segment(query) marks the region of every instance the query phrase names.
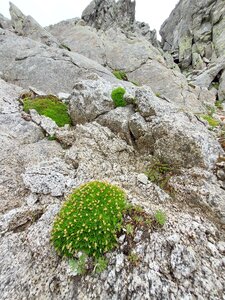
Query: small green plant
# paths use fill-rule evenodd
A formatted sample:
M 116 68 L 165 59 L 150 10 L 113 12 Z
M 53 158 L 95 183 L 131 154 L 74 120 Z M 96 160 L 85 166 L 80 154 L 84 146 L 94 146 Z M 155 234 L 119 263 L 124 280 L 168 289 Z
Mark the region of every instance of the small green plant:
M 166 216 L 165 212 L 164 212 L 160 210 L 156 211 L 154 216 L 156 221 L 160 226 L 164 226 L 164 225 L 166 221 Z
M 114 103 L 115 107 L 123 107 L 127 105 L 127 103 L 124 99 L 124 95 L 126 92 L 124 88 L 120 87 L 119 87 L 115 89 L 114 89 L 111 94 L 112 99 Z
M 207 121 L 209 125 L 213 128 L 217 127 L 217 126 L 221 123 L 212 117 L 213 116 L 207 115 L 202 115 L 202 118 Z
M 115 70 L 114 69 L 113 74 L 117 79 L 121 80 L 128 81 L 128 79 L 127 74 L 123 71 L 119 70 Z
M 128 260 L 133 266 L 137 266 L 140 260 L 139 256 L 134 252 L 131 252 L 128 256 Z
M 128 223 L 129 224 L 126 224 L 125 228 L 126 234 L 131 235 L 131 237 L 134 233 L 134 226 L 132 224 Z
M 54 135 L 50 135 L 49 137 L 48 135 L 48 140 L 51 141 L 52 141 L 56 140 L 56 136 Z
M 168 182 L 172 175 L 175 171 L 175 168 L 169 165 L 168 163 L 162 162 L 157 159 L 151 163 L 148 167 L 146 171 L 146 175 L 147 175 L 149 180 L 158 185 L 162 188 L 164 188 L 167 186 Z
M 223 109 L 223 105 L 221 104 L 225 101 L 221 100 L 217 100 L 215 103 L 215 106 L 219 109 Z
M 25 98 L 23 101 L 24 111 L 28 113 L 30 109 L 34 109 L 41 115 L 43 115 L 50 118 L 55 121 L 58 126 L 62 127 L 66 124 L 72 124 L 71 118 L 70 117 L 68 113 L 68 110 L 67 105 L 58 100 L 56 97 L 50 96 L 45 98 L 41 97 L 38 97 L 33 99 L 29 98 Z
M 75 259 L 70 259 L 69 264 L 72 271 L 77 273 L 79 275 L 84 275 L 86 272 L 86 262 L 88 258 L 86 254 L 82 254 L 78 259 L 74 260 Z
M 122 223 L 123 213 L 126 207 L 126 196 L 122 189 L 118 187 L 105 182 L 94 181 L 85 184 L 76 189 L 68 198 L 65 202 L 55 220 L 51 234 L 51 240 L 57 252 L 61 255 L 69 257 L 75 256 L 80 251 L 88 256 L 99 257 L 111 250 L 117 245 L 117 234 L 119 226 Z
M 100 273 L 104 271 L 106 269 L 108 265 L 108 260 L 103 256 L 101 257 L 96 258 L 95 263 L 95 264 L 94 268 L 93 273 Z
M 136 223 L 139 224 L 143 224 L 144 220 L 145 219 L 141 216 L 135 215 L 133 218 Z
M 156 97 L 160 97 L 162 95 L 158 92 L 156 93 L 155 94 Z

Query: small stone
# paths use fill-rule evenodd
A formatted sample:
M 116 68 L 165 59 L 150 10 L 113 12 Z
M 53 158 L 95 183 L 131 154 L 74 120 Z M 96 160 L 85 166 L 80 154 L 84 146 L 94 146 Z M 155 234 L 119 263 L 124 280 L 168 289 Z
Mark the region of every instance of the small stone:
M 139 230 L 136 232 L 135 238 L 134 236 L 134 241 L 137 243 L 141 241 L 141 236 L 142 238 L 143 232 Z
M 58 93 L 57 95 L 60 101 L 61 100 L 69 100 L 67 99 L 71 96 L 70 95 L 69 93 L 65 93 L 61 92 L 63 93 Z
M 116 271 L 119 272 L 120 272 L 123 267 L 124 263 L 124 255 L 122 254 L 118 254 L 116 257 Z
M 217 176 L 220 180 L 224 181 L 225 179 L 225 172 L 223 170 L 219 169 L 217 172 Z
M 219 242 L 217 246 L 218 250 L 222 253 L 224 253 L 225 251 L 225 242 Z
M 38 195 L 34 194 L 30 194 L 26 199 L 26 202 L 28 206 L 33 206 L 38 200 Z
M 141 173 L 142 174 L 138 174 L 137 179 L 137 180 L 145 185 L 148 183 L 148 178 L 145 174 Z
M 174 234 L 172 235 L 167 238 L 168 243 L 172 246 L 178 243 L 179 243 L 180 240 L 180 236 L 178 234 Z
M 123 243 L 125 239 L 126 235 L 124 234 L 125 235 L 121 235 L 118 240 L 120 244 L 124 244 Z

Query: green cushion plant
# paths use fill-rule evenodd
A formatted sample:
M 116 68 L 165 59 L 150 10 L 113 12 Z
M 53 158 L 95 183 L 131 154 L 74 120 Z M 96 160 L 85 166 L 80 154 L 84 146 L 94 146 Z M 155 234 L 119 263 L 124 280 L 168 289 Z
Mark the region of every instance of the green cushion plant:
M 41 115 L 43 115 L 50 118 L 55 121 L 58 126 L 62 127 L 67 124 L 72 124 L 71 118 L 70 117 L 68 113 L 68 110 L 67 105 L 62 102 L 57 98 L 52 96 L 46 96 L 46 98 L 42 97 L 38 97 L 33 99 L 31 98 L 27 98 L 23 99 L 24 111 L 28 113 L 30 109 L 34 109 Z
M 114 103 L 115 107 L 123 107 L 127 105 L 127 103 L 124 99 L 124 95 L 126 92 L 127 91 L 123 88 L 121 87 L 117 87 L 119 88 L 114 89 L 111 94 L 112 99 Z
M 51 234 L 51 240 L 56 250 L 61 256 L 74 257 L 80 252 L 96 258 L 100 257 L 105 253 L 113 249 L 117 244 L 117 234 L 121 227 L 123 219 L 123 214 L 126 209 L 127 204 L 125 194 L 123 190 L 116 186 L 105 182 L 93 181 L 83 185 L 76 189 L 74 191 L 65 202 L 55 220 Z

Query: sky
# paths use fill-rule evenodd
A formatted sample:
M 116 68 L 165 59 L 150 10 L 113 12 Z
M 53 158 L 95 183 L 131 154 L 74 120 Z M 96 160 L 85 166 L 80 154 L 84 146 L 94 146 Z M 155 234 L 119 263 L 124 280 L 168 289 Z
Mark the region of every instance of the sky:
M 54 24 L 60 21 L 76 17 L 80 17 L 82 12 L 85 8 L 92 0 L 10 0 L 26 15 L 30 15 L 39 23 L 43 26 Z M 178 2 L 178 0 L 136 0 L 136 20 L 145 22 L 149 24 L 151 29 L 159 30 L 161 25 L 169 15 L 172 10 Z M 6 17 L 10 18 L 9 11 L 9 0 L 0 0 L 0 13 Z

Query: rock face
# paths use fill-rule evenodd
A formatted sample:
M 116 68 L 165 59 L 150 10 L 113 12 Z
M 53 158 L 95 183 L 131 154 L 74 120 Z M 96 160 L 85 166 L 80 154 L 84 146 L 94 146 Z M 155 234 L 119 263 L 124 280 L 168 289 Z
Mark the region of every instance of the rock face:
M 122 0 L 117 2 L 112 1 L 92 1 L 90 5 L 86 8 L 83 14 L 83 21 L 74 19 L 51 26 L 47 28 L 61 43 L 67 46 L 72 50 L 99 62 L 101 64 L 111 70 L 121 70 L 126 72 L 129 80 L 141 84 L 145 84 L 150 86 L 156 94 L 163 95 L 180 106 L 182 108 L 194 112 L 198 112 L 203 110 L 203 103 L 201 99 L 207 99 L 210 106 L 214 100 L 214 95 L 202 90 L 202 88 L 189 86 L 187 81 L 173 62 L 170 56 L 164 56 L 157 43 L 150 36 L 153 34 L 148 31 L 146 24 L 134 21 L 134 14 L 135 2 Z M 208 93 L 207 97 L 201 97 L 202 93 Z M 125 27 L 119 22 L 125 22 L 127 27 Z M 122 16 L 125 10 L 126 16 Z
M 20 299 L 100 299 L 104 300 L 113 299 L 223 299 L 225 294 L 225 243 L 224 239 L 225 221 L 225 154 L 217 138 L 217 128 L 209 128 L 201 115 L 190 113 L 197 110 L 202 113 L 204 102 L 213 104 L 215 92 L 209 92 L 208 88 L 212 77 L 223 70 L 223 58 L 193 79 L 202 88 L 188 82 L 171 61 L 171 57 L 153 46 L 149 41 L 148 28 L 134 22 L 135 1 L 99 1 L 95 0 L 85 11 L 83 18 L 92 26 L 87 26 L 84 20 L 75 19 L 63 22 L 51 27 L 52 35 L 45 35 L 45 30 L 11 4 L 12 21 L 0 16 L 0 157 L 1 164 L 0 179 L 0 262 L 0 295 L 3 300 Z M 69 260 L 58 255 L 51 245 L 50 236 L 54 220 L 63 202 L 73 189 L 92 180 L 104 180 L 118 185 L 126 192 L 129 203 L 141 205 L 146 213 L 151 215 L 160 210 L 166 213 L 166 224 L 156 228 L 154 220 L 150 231 L 135 230 L 132 251 L 128 256 L 126 236 L 122 233 L 118 238 L 119 246 L 111 252 L 106 254 L 109 264 L 101 274 L 78 275 L 70 266 Z M 23 111 L 23 99 L 37 95 L 44 97 L 50 94 L 58 94 L 59 98 L 68 105 L 68 110 L 74 125 L 59 128 L 49 117 L 39 115 L 37 111 L 31 109 L 28 114 Z M 111 72 L 115 68 L 120 69 L 121 64 L 128 73 L 129 80 L 137 78 L 148 85 L 138 86 L 130 82 L 116 79 Z M 124 107 L 115 107 L 111 94 L 117 86 L 125 89 L 124 99 L 128 104 Z M 59 47 L 63 32 L 70 42 L 71 50 L 80 50 L 85 56 Z M 155 181 L 165 170 L 165 165 L 168 172 L 164 183 Z M 217 117 L 222 129 L 225 112 L 221 108 Z M 151 169 L 155 162 L 164 167 L 160 172 L 155 167 L 153 179 Z M 121 22 L 115 17 L 113 8 L 125 18 Z M 138 33 L 134 27 L 138 25 L 142 33 Z M 214 5 L 212 0 L 207 7 Z M 146 28 L 146 37 L 142 34 Z
M 82 18 L 87 24 L 96 28 L 97 29 L 103 29 L 103 30 L 111 28 L 113 26 L 118 26 L 122 28 L 128 28 L 132 26 L 135 20 L 135 9 L 136 1 L 128 0 L 119 0 L 117 3 L 113 0 L 93 0 L 82 13 Z
M 2 31 L 0 47 L 0 61 L 1 59 L 0 71 L 5 80 L 15 83 L 25 88 L 33 86 L 47 93 L 52 94 L 60 92 L 70 92 L 78 78 L 87 76 L 91 71 L 98 73 L 112 81 L 116 81 L 113 75 L 103 67 L 97 63 L 87 58 L 76 53 L 72 53 L 66 50 L 56 49 L 44 45 L 30 39 L 19 36 L 6 30 Z
M 59 47 L 60 45 L 56 38 L 55 38 L 47 31 L 42 27 L 30 16 L 25 16 L 14 4 L 10 2 L 10 8 L 11 22 L 12 26 L 16 32 L 20 35 L 24 36 L 29 37 L 34 40 L 38 41 L 49 46 L 55 46 Z
M 198 1 L 198 5 L 195 0 L 181 0 L 173 11 L 168 19 L 164 23 L 161 28 L 160 33 L 162 36 L 162 41 L 163 49 L 171 53 L 179 64 L 182 70 L 186 71 L 191 70 L 202 70 L 199 76 L 192 76 L 195 83 L 204 86 L 210 87 L 212 83 L 221 83 L 221 87 L 219 87 L 219 99 L 224 100 L 224 94 L 223 90 L 224 82 L 224 63 L 221 64 L 221 59 L 224 58 L 225 50 L 225 37 L 224 33 L 225 17 L 225 9 L 223 0 L 212 0 Z M 203 82 L 202 77 L 207 77 L 207 83 Z M 209 80 L 208 76 L 209 72 L 211 75 Z

